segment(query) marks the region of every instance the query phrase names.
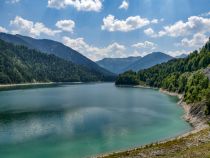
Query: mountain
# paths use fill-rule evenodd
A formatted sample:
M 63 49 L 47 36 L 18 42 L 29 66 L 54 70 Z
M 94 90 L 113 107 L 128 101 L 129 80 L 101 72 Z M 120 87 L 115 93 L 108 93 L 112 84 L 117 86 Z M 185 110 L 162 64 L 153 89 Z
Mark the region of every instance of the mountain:
M 130 70 L 137 71 L 144 69 L 146 69 L 155 65 L 163 63 L 168 61 L 174 58 L 170 56 L 160 52 L 154 52 L 152 53 L 147 55 L 141 58 L 130 65 L 123 70 L 126 71 Z
M 56 56 L 79 65 L 81 65 L 88 68 L 89 70 L 97 72 L 102 74 L 107 77 L 111 77 L 115 76 L 114 74 L 103 68 L 99 66 L 94 62 L 84 56 L 78 52 L 68 47 L 63 44 L 52 40 L 44 39 L 35 39 L 30 37 L 19 35 L 13 35 L 4 33 L 0 33 L 0 39 L 4 40 L 4 41 L 12 43 L 18 45 L 23 45 L 31 49 L 35 49 L 42 52 L 49 54 L 53 54 Z
M 116 85 L 120 85 L 124 84 L 126 85 L 130 84 L 133 85 L 140 84 L 152 87 L 162 88 L 163 89 L 169 91 L 183 94 L 183 101 L 189 104 L 193 104 L 194 112 L 200 115 L 201 113 L 210 114 L 210 84 L 209 80 L 210 54 L 210 39 L 203 47 L 199 52 L 197 50 L 192 53 L 186 58 L 174 59 L 162 64 L 156 65 L 150 68 L 142 70 L 138 72 L 129 71 L 119 75 L 116 81 Z
M 142 69 L 145 69 L 161 63 L 166 62 L 174 58 L 170 56 L 160 52 L 154 52 L 150 54 L 143 57 L 137 57 L 119 58 L 105 58 L 96 62 L 98 65 L 114 73 L 119 74 L 129 70 L 138 71 Z
M 182 54 L 175 57 L 176 58 L 185 58 L 189 55 L 186 54 Z
M 18 45 L 14 45 L 10 43 L 0 40 L 0 84 L 22 83 L 41 82 L 81 82 L 97 81 L 106 80 L 102 73 L 92 71 L 83 66 L 78 65 L 69 61 L 62 59 L 52 54 L 42 53 L 34 49 L 30 49 L 24 46 Z
M 105 58 L 96 62 L 98 65 L 110 71 L 111 72 L 118 74 L 124 72 L 124 69 L 136 61 L 142 58 L 143 57 L 138 56 L 140 57 L 135 57 L 119 58 Z

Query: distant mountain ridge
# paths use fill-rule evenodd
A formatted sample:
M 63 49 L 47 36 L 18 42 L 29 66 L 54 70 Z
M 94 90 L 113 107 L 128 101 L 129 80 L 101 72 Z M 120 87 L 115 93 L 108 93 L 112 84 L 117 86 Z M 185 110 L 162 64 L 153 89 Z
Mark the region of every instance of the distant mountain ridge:
M 124 69 L 134 62 L 142 58 L 143 57 L 138 56 L 140 57 L 135 57 L 119 58 L 105 58 L 96 62 L 98 64 L 102 67 L 114 73 L 118 74 L 124 72 Z
M 96 62 L 97 63 L 102 67 L 103 67 L 108 70 L 117 74 L 119 74 L 129 70 L 137 71 L 148 68 L 161 63 L 169 61 L 170 60 L 174 58 L 170 56 L 161 52 L 154 52 L 152 53 L 147 55 L 143 57 L 137 57 L 119 58 L 106 58 Z
M 138 70 L 140 70 L 149 68 L 155 65 L 163 63 L 168 61 L 174 58 L 170 56 L 161 52 L 154 52 L 150 54 L 149 54 L 138 60 L 126 68 L 126 70 L 140 71 Z
M 97 65 L 97 64 L 89 59 L 78 52 L 69 47 L 68 47 L 63 44 L 52 40 L 44 39 L 35 39 L 30 37 L 19 35 L 13 35 L 4 33 L 0 33 L 0 39 L 4 40 L 4 41 L 18 45 L 23 45 L 31 49 L 35 49 L 42 52 L 49 54 L 53 54 L 58 57 L 59 57 L 68 61 L 70 61 L 76 64 L 84 66 L 92 71 L 98 72 L 103 74 L 105 76 L 115 76 L 114 74 Z

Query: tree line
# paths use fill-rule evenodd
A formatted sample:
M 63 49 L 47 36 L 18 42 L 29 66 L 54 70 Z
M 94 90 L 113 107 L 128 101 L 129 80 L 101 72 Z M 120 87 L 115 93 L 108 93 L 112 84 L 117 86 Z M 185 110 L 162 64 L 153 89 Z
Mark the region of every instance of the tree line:
M 84 67 L 65 60 L 58 57 L 54 55 L 50 55 L 40 52 L 36 50 L 30 49 L 24 46 L 16 45 L 0 40 L 0 84 L 22 83 L 31 82 L 76 82 L 102 81 L 107 79 L 100 73 L 90 70 Z
M 210 39 L 199 51 L 195 51 L 190 54 L 187 58 L 181 59 L 175 59 L 168 61 L 170 62 L 160 64 L 152 67 L 148 69 L 142 70 L 138 72 L 129 71 L 119 75 L 116 80 L 115 85 L 136 85 L 140 84 L 145 85 L 152 87 L 162 88 L 172 92 L 183 93 L 184 95 L 184 100 L 188 103 L 193 103 L 203 101 L 205 101 L 207 106 L 207 113 L 210 113 L 210 83 L 208 77 L 204 74 L 204 69 L 210 66 Z

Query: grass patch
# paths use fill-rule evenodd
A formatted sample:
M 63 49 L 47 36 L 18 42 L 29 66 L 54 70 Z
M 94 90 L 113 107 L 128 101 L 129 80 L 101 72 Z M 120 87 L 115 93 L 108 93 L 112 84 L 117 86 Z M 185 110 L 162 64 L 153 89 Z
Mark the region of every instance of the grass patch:
M 194 157 L 210 158 L 210 127 L 199 132 L 180 138 L 175 139 L 160 143 L 146 145 L 146 146 L 127 151 L 123 152 L 115 153 L 105 156 L 101 157 L 102 158 L 130 158 L 137 157 L 142 158 L 140 157 L 159 158 L 172 158 L 170 157 L 177 158 L 196 158 Z

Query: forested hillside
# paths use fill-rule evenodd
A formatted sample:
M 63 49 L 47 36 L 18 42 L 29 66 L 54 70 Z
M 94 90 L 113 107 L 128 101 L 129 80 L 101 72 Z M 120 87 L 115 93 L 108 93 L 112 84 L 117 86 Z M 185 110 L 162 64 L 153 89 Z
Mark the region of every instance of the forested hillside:
M 57 57 L 54 55 L 48 55 L 28 48 L 24 46 L 16 46 L 10 43 L 5 42 L 2 40 L 0 40 L 0 84 L 16 83 L 35 82 L 50 82 L 48 81 L 57 82 L 70 82 L 81 81 L 85 82 L 90 81 L 99 81 L 109 79 L 104 77 L 102 73 L 92 71 L 84 67 L 77 65 L 73 63 Z
M 181 93 L 184 93 L 184 100 L 188 103 L 193 103 L 201 101 L 206 101 L 208 108 L 205 112 L 209 113 L 210 107 L 210 85 L 209 80 L 204 70 L 210 65 L 210 40 L 205 45 L 200 51 L 201 52 L 195 51 L 186 58 L 182 59 L 174 59 L 166 63 L 160 64 L 152 67 L 148 69 L 142 70 L 137 73 L 130 71 L 123 74 L 119 75 L 116 81 L 116 85 L 124 84 L 129 85 L 134 85 L 141 84 L 153 87 L 163 88 L 169 91 Z
M 40 51 L 47 54 L 52 54 L 58 57 L 69 61 L 75 64 L 83 66 L 87 68 L 92 71 L 97 71 L 97 72 L 102 74 L 107 77 L 112 77 L 116 76 L 114 74 L 99 66 L 94 62 L 71 48 L 66 46 L 63 44 L 59 42 L 47 39 L 37 39 L 26 36 L 19 35 L 15 35 L 4 33 L 0 33 L 0 39 L 1 39 L 7 42 L 12 43 L 16 45 L 22 45 L 27 47 L 31 49 L 35 49 L 38 51 Z

